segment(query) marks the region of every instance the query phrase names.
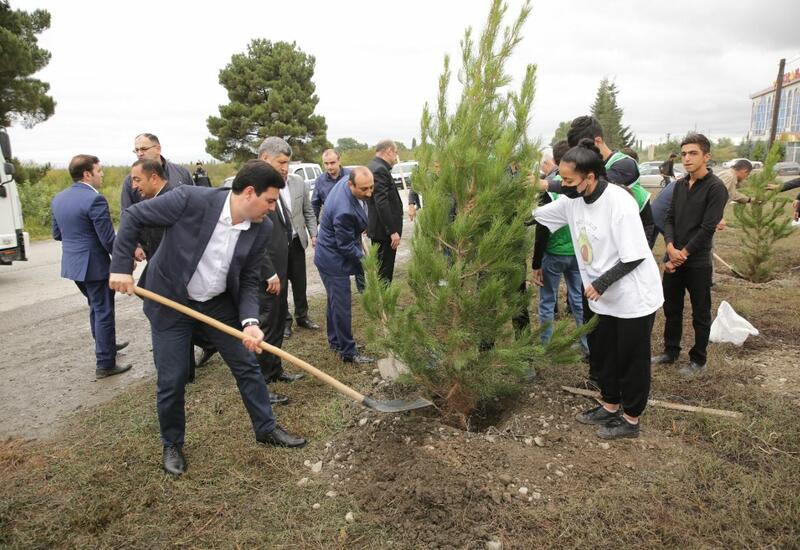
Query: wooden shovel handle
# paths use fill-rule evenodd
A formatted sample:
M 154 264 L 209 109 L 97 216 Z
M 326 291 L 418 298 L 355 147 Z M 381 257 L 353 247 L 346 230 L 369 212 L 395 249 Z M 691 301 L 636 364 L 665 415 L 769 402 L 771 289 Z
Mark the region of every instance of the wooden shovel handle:
M 260 348 L 287 361 L 334 388 L 339 392 L 359 403 L 363 402 L 365 397 L 357 391 L 306 362 L 281 349 L 261 341 Z M 243 332 L 181 304 L 141 287 L 135 286 L 134 291 L 136 295 L 159 303 L 204 323 L 222 332 L 241 340 L 247 337 Z

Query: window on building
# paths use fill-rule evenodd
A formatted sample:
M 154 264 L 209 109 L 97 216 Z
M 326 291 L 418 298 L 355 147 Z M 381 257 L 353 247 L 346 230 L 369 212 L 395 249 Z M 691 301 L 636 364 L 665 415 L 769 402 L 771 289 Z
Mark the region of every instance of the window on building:
M 800 132 L 800 88 L 796 88 L 794 96 L 794 103 L 792 108 L 791 125 L 791 132 Z
M 785 131 L 786 123 L 786 112 L 787 102 L 788 98 L 786 94 L 782 94 L 778 112 L 777 131 L 779 133 Z

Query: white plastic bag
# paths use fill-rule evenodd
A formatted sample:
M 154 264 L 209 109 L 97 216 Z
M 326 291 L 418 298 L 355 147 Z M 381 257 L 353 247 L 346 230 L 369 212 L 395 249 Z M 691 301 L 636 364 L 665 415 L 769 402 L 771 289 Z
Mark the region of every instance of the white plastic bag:
M 745 319 L 735 312 L 728 302 L 722 301 L 719 306 L 717 315 L 712 324 L 710 331 L 710 342 L 722 343 L 729 342 L 741 347 L 749 335 L 757 336 L 759 332 L 756 328 Z

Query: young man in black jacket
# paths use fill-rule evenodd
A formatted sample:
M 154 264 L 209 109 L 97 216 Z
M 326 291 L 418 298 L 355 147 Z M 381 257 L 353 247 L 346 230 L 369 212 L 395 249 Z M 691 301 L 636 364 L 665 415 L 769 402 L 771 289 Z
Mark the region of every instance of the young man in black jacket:
M 728 192 L 723 182 L 706 167 L 710 157 L 710 141 L 701 134 L 690 134 L 681 143 L 681 158 L 688 175 L 676 182 L 671 203 L 667 211 L 664 230 L 667 253 L 663 281 L 665 325 L 664 335 L 665 351 L 652 359 L 653 364 L 671 364 L 679 357 L 685 292 L 689 291 L 695 342 L 689 353 L 690 363 L 679 370 L 680 375 L 689 377 L 703 374 L 706 364 L 706 355 L 711 323 L 711 285 L 712 275 L 711 252 L 713 237 L 728 201 Z

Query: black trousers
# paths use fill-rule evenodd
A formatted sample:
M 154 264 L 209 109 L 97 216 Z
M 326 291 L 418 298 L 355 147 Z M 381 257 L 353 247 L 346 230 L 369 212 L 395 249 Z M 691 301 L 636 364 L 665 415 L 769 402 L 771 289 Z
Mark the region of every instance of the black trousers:
M 655 243 L 657 232 L 652 212 L 650 201 L 648 201 L 640 212 L 640 216 L 648 245 L 652 249 Z
M 307 286 L 307 279 L 305 250 L 302 246 L 299 237 L 295 236 L 292 240 L 289 246 L 289 250 L 287 278 L 291 284 L 294 304 L 294 318 L 298 320 L 307 319 L 308 315 Z M 286 322 L 290 327 L 293 319 L 287 308 Z
M 393 276 L 396 254 L 396 250 L 391 248 L 391 240 L 381 241 L 372 240 L 373 244 L 378 244 L 379 277 L 386 282 L 390 282 L 393 280 Z
M 707 352 L 711 323 L 711 290 L 712 266 L 697 267 L 681 266 L 673 273 L 664 273 L 663 280 L 665 327 L 664 333 L 665 353 L 670 356 L 677 358 L 681 350 L 682 327 L 685 292 L 688 291 L 692 309 L 692 323 L 694 331 L 694 345 L 689 352 L 690 360 L 700 365 L 705 365 L 707 358 Z
M 189 350 L 194 329 L 200 327 L 227 364 L 235 378 L 243 402 L 249 414 L 256 437 L 273 430 L 275 426 L 275 419 L 268 396 L 267 388 L 254 354 L 246 349 L 239 340 L 185 316 L 181 316 L 175 324 L 165 330 L 151 329 L 154 359 L 157 373 L 157 406 L 162 442 L 171 445 L 182 445 L 184 441 L 185 425 L 185 387 L 189 373 Z M 237 329 L 241 329 L 237 308 L 227 292 L 204 302 L 189 301 L 189 307 Z
M 264 341 L 278 348 L 282 348 L 284 333 L 288 311 L 288 287 L 282 283 L 279 294 L 267 294 L 260 291 L 259 298 L 259 326 L 264 333 Z M 279 357 L 263 350 L 256 358 L 267 383 L 274 382 L 283 371 L 282 362 Z M 262 281 L 264 288 L 267 282 Z
M 623 411 L 630 416 L 639 417 L 645 409 L 648 399 L 651 379 L 650 362 L 651 350 L 650 341 L 655 313 L 640 318 L 620 318 L 599 314 L 599 321 L 594 333 L 594 343 L 592 349 L 601 367 L 599 382 L 603 401 L 610 404 L 621 404 Z

